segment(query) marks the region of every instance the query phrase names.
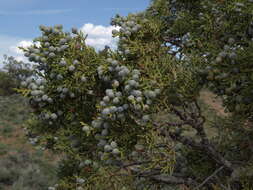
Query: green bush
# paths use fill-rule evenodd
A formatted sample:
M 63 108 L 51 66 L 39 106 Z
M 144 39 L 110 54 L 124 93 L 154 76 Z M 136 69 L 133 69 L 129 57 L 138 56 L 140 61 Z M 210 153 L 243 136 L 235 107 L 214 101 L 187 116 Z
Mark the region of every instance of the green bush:
M 15 89 L 20 87 L 20 85 L 21 81 L 30 76 L 32 76 L 33 72 L 33 71 L 30 64 L 15 60 L 15 58 L 11 56 L 9 57 L 5 55 L 4 54 L 4 58 L 3 65 L 4 65 L 2 69 L 0 69 L 0 96 L 5 96 L 10 95 L 16 93 L 16 91 Z
M 20 91 L 23 95 L 28 97 L 34 112 L 28 128 L 33 143 L 64 154 L 65 158 L 60 162 L 58 170 L 59 184 L 48 189 L 66 190 L 79 189 L 164 189 L 182 185 L 197 189 L 225 188 L 240 189 L 245 182 L 253 181 L 253 175 L 247 171 L 252 167 L 252 151 L 251 147 L 252 131 L 246 129 L 244 125 L 252 125 L 252 74 L 253 3 L 249 0 L 213 1 L 154 0 L 146 11 L 124 17 L 117 15 L 112 20 L 111 25 L 120 26 L 120 30 L 113 30 L 113 37 L 119 37 L 118 47 L 115 51 L 108 49 L 99 53 L 85 44 L 86 35 L 74 28 L 71 33 L 65 32 L 60 24 L 53 27 L 40 26 L 42 35 L 33 41 L 40 43 L 40 47 L 35 44 L 23 50 L 28 59 L 36 64 L 35 75 L 22 81 Z M 198 98 L 202 88 L 208 88 L 221 97 L 225 108 L 230 112 L 229 117 L 216 117 L 204 111 Z M 207 124 L 217 129 L 217 135 L 212 136 L 208 134 Z
M 14 87 L 15 88 L 17 87 L 16 83 L 11 77 L 9 74 L 3 71 L 0 71 L 0 96 L 5 96 L 15 93 Z

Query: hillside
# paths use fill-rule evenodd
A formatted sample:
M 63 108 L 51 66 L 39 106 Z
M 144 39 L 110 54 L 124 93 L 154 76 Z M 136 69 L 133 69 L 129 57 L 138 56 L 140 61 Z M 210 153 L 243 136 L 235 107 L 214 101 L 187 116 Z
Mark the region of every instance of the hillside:
M 15 95 L 7 97 L 0 97 L 0 169 L 0 190 L 45 190 L 49 186 L 55 182 L 55 163 L 54 161 L 55 157 L 48 153 L 43 153 L 41 150 L 37 149 L 28 143 L 22 126 L 27 118 L 29 110 L 27 103 L 21 96 Z

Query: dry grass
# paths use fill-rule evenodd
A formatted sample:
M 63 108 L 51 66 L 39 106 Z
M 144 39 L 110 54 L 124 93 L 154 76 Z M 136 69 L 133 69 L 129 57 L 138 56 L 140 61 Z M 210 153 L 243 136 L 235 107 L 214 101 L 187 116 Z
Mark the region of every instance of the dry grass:
M 217 113 L 217 115 L 222 116 L 228 116 L 229 114 L 230 113 L 226 113 L 224 107 L 222 106 L 222 102 L 221 98 L 217 97 L 216 95 L 211 92 L 207 90 L 202 90 L 200 93 L 200 100 L 201 100 Z

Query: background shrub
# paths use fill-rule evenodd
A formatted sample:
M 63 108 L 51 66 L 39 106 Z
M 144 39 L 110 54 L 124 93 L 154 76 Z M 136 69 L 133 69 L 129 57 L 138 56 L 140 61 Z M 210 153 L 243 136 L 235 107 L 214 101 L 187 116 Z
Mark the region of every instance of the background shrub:
M 15 92 L 14 89 L 15 88 L 17 87 L 16 83 L 11 77 L 9 74 L 3 71 L 0 71 L 0 88 L 1 86 L 0 91 L 0 95 L 4 96 L 12 94 Z

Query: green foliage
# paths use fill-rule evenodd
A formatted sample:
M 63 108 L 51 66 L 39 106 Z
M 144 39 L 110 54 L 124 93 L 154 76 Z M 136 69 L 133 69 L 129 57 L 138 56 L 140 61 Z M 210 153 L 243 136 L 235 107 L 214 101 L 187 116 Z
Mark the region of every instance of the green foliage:
M 159 95 L 164 84 L 166 74 L 173 65 L 168 63 L 169 60 L 153 55 L 152 50 L 145 52 L 150 47 L 145 44 L 138 46 L 135 43 L 132 50 L 138 53 L 141 52 L 147 56 L 142 55 L 137 65 L 133 62 L 134 54 L 126 59 L 120 52 L 109 52 L 107 57 L 99 56 L 94 49 L 85 45 L 85 36 L 80 32 L 72 36 L 68 33 L 63 32 L 59 25 L 53 28 L 41 26 L 42 36 L 36 39 L 40 42 L 40 46 L 34 45 L 24 50 L 29 59 L 38 63 L 36 70 L 37 74 L 34 78 L 28 78 L 22 82 L 23 88 L 19 90 L 29 97 L 32 106 L 34 110 L 34 120 L 31 120 L 28 127 L 31 137 L 37 140 L 45 147 L 67 154 L 67 160 L 62 162 L 59 169 L 59 177 L 72 179 L 74 175 L 80 175 L 91 181 L 96 174 L 97 170 L 94 165 L 106 165 L 111 162 L 116 164 L 129 157 L 132 153 L 138 143 L 146 143 L 146 138 L 145 134 L 154 133 L 149 122 L 152 115 L 160 107 L 152 107 L 153 102 L 156 102 L 155 98 Z M 156 29 L 155 22 L 150 23 L 144 22 L 145 32 L 139 35 L 148 40 L 150 35 L 157 35 L 152 31 L 147 30 L 150 26 Z M 90 173 L 86 173 L 76 166 L 88 161 L 89 159 L 92 165 Z M 163 47 L 159 48 L 157 39 L 156 43 L 150 41 L 150 45 L 160 49 L 162 53 L 166 56 L 166 52 Z M 160 67 L 152 63 L 156 62 L 159 63 L 158 60 L 162 60 Z M 137 68 L 142 68 L 141 73 Z M 161 65 L 165 68 L 160 70 Z M 149 66 L 155 68 L 150 70 Z
M 182 1 L 167 1 L 168 5 L 164 7 L 164 1 L 155 1 L 154 5 L 149 11 L 150 15 L 156 12 L 161 13 L 156 16 L 165 22 L 169 22 L 169 24 L 165 24 L 164 32 L 164 36 L 169 39 L 167 42 L 179 48 L 177 53 L 183 54 L 187 57 L 187 61 L 191 64 L 200 63 L 199 73 L 203 75 L 203 83 L 223 98 L 227 110 L 245 117 L 250 117 L 252 113 L 252 106 L 251 102 L 252 92 L 252 81 L 251 77 L 252 69 L 252 19 L 252 2 L 247 0 L 243 1 L 214 1 L 195 1 L 194 3 Z M 173 14 L 168 13 L 163 14 L 165 9 L 170 10 Z M 181 39 L 176 40 L 177 37 Z
M 253 34 L 252 15 L 253 3 L 249 0 L 213 1 L 155 0 L 146 11 L 124 17 L 116 15 L 110 23 L 121 28 L 112 32 L 114 37 L 119 37 L 118 48 L 114 51 L 107 48 L 99 53 L 85 44 L 86 35 L 73 28 L 72 33 L 64 32 L 61 24 L 53 27 L 40 26 L 42 35 L 34 40 L 32 47 L 22 48 L 27 58 L 37 64 L 34 68 L 35 75 L 24 80 L 19 91 L 28 98 L 33 111 L 33 116 L 28 124 L 28 134 L 34 144 L 65 154 L 65 158 L 60 162 L 58 172 L 59 184 L 50 189 L 94 189 L 110 188 L 119 189 L 119 184 L 126 180 L 125 188 L 156 189 L 168 188 L 166 184 L 185 184 L 191 187 L 199 185 L 206 190 L 214 185 L 223 186 L 227 184 L 235 189 L 242 187 L 243 178 L 250 180 L 253 175 L 244 176 L 240 174 L 250 168 L 252 151 L 249 147 L 240 150 L 240 145 L 246 140 L 248 144 L 253 134 L 241 127 L 252 118 L 252 62 Z M 203 108 L 198 101 L 200 90 L 204 87 L 208 88 L 221 97 L 226 110 L 232 113 L 226 118 L 215 118 L 212 114 L 202 112 Z M 208 135 L 208 125 L 213 125 L 218 131 L 216 136 Z M 158 114 L 165 114 L 167 118 L 156 121 Z M 127 173 L 124 179 L 120 173 L 126 169 Z M 235 147 L 241 153 L 234 153 Z M 108 186 L 104 185 L 104 181 L 109 181 Z M 126 166 L 129 162 L 134 165 Z M 244 161 L 238 165 L 239 160 Z M 214 179 L 209 181 L 209 176 Z
M 13 94 L 16 92 L 15 89 L 20 87 L 21 83 L 21 81 L 28 77 L 32 76 L 33 72 L 33 71 L 30 64 L 15 60 L 15 58 L 10 56 L 11 57 L 4 55 L 3 67 L 0 71 L 0 94 L 1 96 L 5 96 Z
M 20 82 L 26 78 L 32 75 L 33 72 L 32 67 L 29 63 L 25 63 L 21 61 L 17 61 L 14 57 L 10 56 L 4 55 L 4 59 L 3 64 L 4 65 L 3 70 L 7 72 L 13 80 L 20 85 Z
M 8 151 L 8 146 L 2 143 L 0 145 L 0 155 L 5 155 Z
M 15 82 L 16 81 L 12 80 L 11 76 L 7 73 L 3 71 L 0 71 L 0 95 L 2 96 L 6 96 L 14 93 L 14 88 L 17 87 Z

